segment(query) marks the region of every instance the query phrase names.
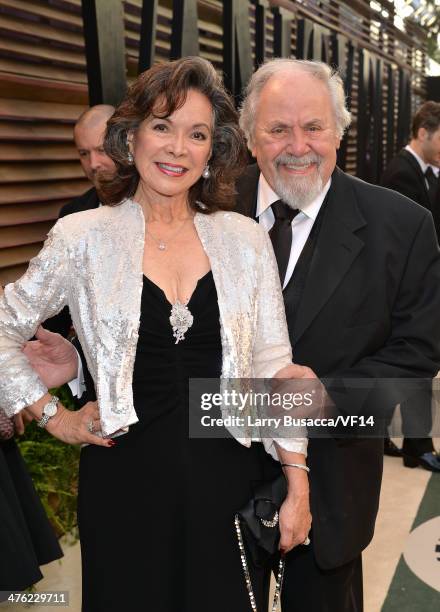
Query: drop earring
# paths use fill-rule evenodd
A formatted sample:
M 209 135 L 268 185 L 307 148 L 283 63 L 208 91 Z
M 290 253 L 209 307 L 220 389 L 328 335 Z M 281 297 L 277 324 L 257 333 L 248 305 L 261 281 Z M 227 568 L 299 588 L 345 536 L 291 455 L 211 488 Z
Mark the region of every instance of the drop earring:
M 210 178 L 211 174 L 209 167 L 209 165 L 206 165 L 202 173 L 202 176 L 205 180 Z
M 134 162 L 134 158 L 130 150 L 130 145 L 129 138 L 128 135 L 126 139 L 127 153 L 126 160 L 129 165 L 132 165 Z

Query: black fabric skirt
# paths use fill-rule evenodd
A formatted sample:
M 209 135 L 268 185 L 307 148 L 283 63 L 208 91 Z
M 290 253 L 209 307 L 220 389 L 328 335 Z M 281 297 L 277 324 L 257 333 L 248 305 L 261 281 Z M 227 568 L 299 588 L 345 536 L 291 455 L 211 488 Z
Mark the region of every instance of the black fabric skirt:
M 45 511 L 37 494 L 15 441 L 11 440 L 0 442 L 0 591 L 21 591 L 43 578 L 39 566 L 60 558 L 63 554 L 54 531 L 47 518 Z

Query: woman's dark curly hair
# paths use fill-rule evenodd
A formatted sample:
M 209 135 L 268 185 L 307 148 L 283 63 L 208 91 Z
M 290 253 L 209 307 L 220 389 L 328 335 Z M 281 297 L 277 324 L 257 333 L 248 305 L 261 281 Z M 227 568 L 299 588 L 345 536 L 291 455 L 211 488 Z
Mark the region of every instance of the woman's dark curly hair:
M 235 182 L 245 166 L 247 158 L 245 141 L 238 124 L 238 115 L 230 97 L 226 92 L 219 77 L 211 63 L 199 57 L 187 57 L 175 61 L 158 64 L 141 74 L 131 86 L 125 98 L 108 122 L 104 143 L 104 149 L 114 162 L 117 168 L 115 175 L 103 177 L 100 183 L 99 191 L 102 201 L 108 205 L 116 205 L 135 194 L 140 179 L 136 167 L 128 162 L 127 135 L 138 128 L 141 122 L 152 114 L 154 108 L 155 116 L 168 117 L 177 109 L 181 108 L 185 102 L 188 90 L 195 90 L 206 96 L 213 108 L 212 154 L 209 163 L 211 178 L 205 179 L 201 178 L 189 189 L 189 204 L 196 211 L 210 213 L 220 209 L 229 209 L 234 206 Z M 198 206 L 197 201 L 202 202 L 204 206 Z

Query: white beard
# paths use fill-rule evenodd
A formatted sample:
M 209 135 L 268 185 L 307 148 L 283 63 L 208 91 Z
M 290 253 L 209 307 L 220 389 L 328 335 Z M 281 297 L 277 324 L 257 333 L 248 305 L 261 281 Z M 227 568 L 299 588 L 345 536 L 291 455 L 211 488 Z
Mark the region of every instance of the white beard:
M 274 178 L 274 190 L 281 199 L 293 209 L 301 209 L 312 202 L 322 191 L 324 187 L 323 180 L 320 173 L 321 158 L 313 154 L 306 155 L 298 158 L 294 156 L 282 154 L 275 160 L 276 170 Z M 316 171 L 311 175 L 284 177 L 279 174 L 278 166 L 288 164 L 305 165 L 308 163 L 316 163 Z

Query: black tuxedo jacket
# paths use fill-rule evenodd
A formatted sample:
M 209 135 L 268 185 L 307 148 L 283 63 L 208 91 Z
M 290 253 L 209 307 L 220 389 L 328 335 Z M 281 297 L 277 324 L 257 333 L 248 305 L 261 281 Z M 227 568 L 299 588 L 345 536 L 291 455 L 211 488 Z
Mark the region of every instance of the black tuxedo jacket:
M 435 201 L 433 213 L 434 222 L 436 229 L 438 239 L 440 243 L 440 178 L 439 178 L 437 191 Z
M 381 182 L 382 186 L 397 191 L 431 211 L 433 216 L 437 234 L 440 238 L 440 214 L 439 205 L 436 201 L 433 205 L 430 200 L 425 178 L 419 163 L 415 157 L 407 149 L 402 149 L 389 163 L 382 177 Z
M 62 207 L 59 214 L 59 218 L 78 212 L 80 212 L 94 208 L 98 208 L 99 204 L 99 198 L 97 194 L 96 189 L 93 187 L 80 196 L 73 199 Z
M 59 214 L 59 218 L 78 212 L 90 209 L 97 208 L 99 205 L 99 199 L 95 188 L 93 187 L 85 193 L 73 199 L 62 207 Z M 68 308 L 66 307 L 56 315 L 47 320 L 43 324 L 43 326 L 50 331 L 59 333 L 66 338 L 72 326 L 72 322 Z
M 335 169 L 324 215 L 294 324 L 288 320 L 294 362 L 311 367 L 319 377 L 370 378 L 434 377 L 440 366 L 440 257 L 431 215 L 422 207 L 395 192 L 368 184 Z M 308 462 L 310 469 L 312 523 L 312 540 L 318 565 L 327 569 L 339 566 L 357 557 L 372 539 L 378 506 L 382 471 L 383 439 L 359 438 L 313 439 L 309 439 Z M 251 165 L 238 182 L 237 211 L 255 217 L 259 168 Z M 402 398 L 394 397 L 391 401 L 396 403 Z M 353 412 L 363 409 L 353 406 Z

